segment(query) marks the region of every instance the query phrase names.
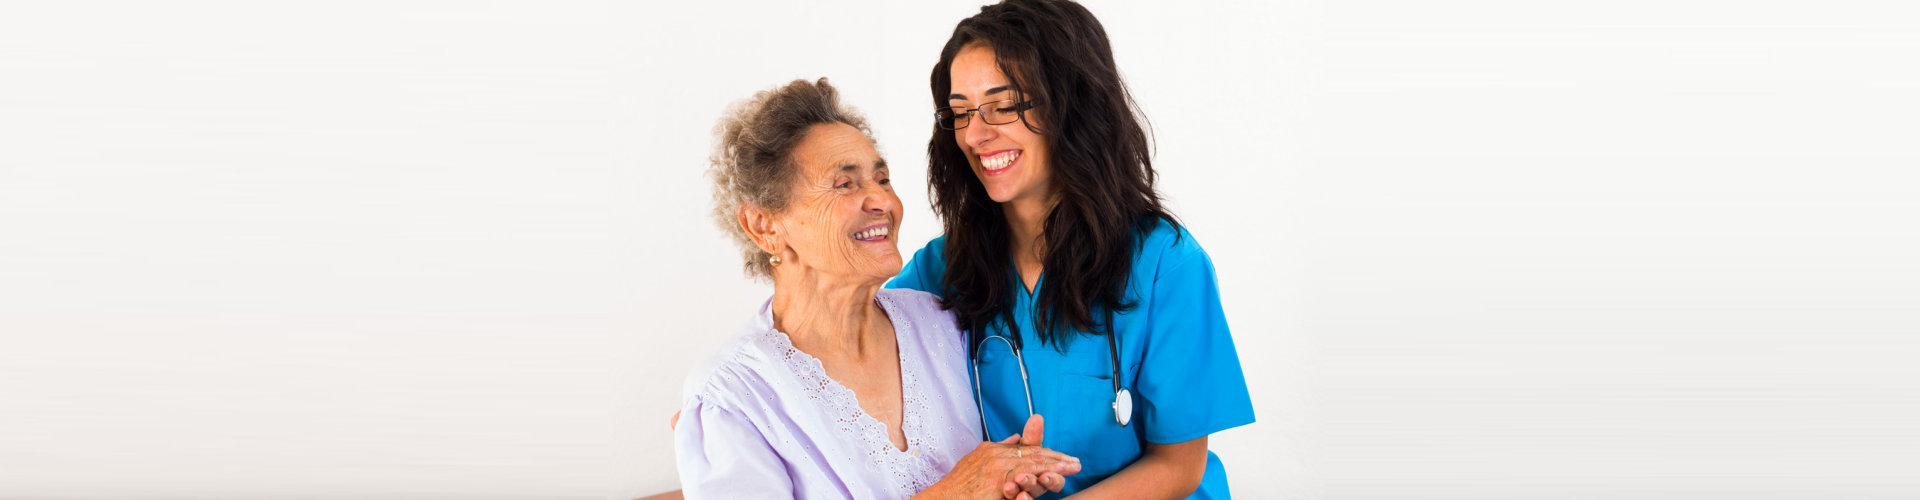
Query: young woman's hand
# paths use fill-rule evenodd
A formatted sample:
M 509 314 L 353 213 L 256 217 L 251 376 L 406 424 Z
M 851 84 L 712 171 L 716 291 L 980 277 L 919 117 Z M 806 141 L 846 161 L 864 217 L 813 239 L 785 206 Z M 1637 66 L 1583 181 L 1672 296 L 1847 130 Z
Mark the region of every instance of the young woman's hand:
M 1064 476 L 1077 473 L 1081 470 L 1080 459 L 1026 442 L 1039 443 L 1044 426 L 1037 415 L 1028 421 L 1027 432 L 998 442 L 984 442 L 959 460 L 941 480 L 914 497 L 936 499 L 968 499 L 991 500 L 1006 498 L 1029 499 L 1049 491 L 1057 491 L 1064 486 Z
M 1064 474 L 1048 471 L 1037 476 L 1030 474 L 1018 474 L 1002 486 L 1003 497 L 1007 499 L 1026 500 L 1039 496 L 1049 491 L 1057 492 L 1065 488 Z M 1016 444 L 1025 447 L 1042 447 L 1044 440 L 1044 420 L 1040 415 L 1035 414 L 1030 416 Z

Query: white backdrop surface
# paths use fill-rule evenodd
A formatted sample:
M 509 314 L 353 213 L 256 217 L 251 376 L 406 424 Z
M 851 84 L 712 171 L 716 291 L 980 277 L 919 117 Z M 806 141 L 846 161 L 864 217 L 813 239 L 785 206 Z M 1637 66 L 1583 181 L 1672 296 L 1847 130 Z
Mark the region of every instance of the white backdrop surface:
M 905 202 L 904 252 L 936 236 L 923 187 L 931 66 L 950 30 L 977 2 L 191 2 L 9 2 L 0 7 L 0 498 L 630 498 L 676 487 L 667 422 L 686 371 L 738 325 L 770 290 L 740 277 L 736 253 L 707 219 L 709 131 L 727 103 L 792 79 L 828 76 L 871 120 Z M 1915 498 L 1920 488 L 1920 235 L 1920 15 L 1903 1 L 1279 2 L 1088 2 L 1112 36 L 1120 65 L 1154 127 L 1164 195 L 1213 256 L 1260 422 L 1213 436 L 1239 497 L 1296 499 Z

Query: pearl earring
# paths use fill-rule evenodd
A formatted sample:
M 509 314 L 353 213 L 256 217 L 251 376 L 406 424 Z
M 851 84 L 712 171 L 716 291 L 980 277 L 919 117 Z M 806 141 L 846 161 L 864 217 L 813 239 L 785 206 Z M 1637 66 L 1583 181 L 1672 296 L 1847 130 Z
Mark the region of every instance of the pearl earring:
M 781 262 L 781 258 L 778 256 L 770 256 L 768 261 L 771 265 L 778 266 Z

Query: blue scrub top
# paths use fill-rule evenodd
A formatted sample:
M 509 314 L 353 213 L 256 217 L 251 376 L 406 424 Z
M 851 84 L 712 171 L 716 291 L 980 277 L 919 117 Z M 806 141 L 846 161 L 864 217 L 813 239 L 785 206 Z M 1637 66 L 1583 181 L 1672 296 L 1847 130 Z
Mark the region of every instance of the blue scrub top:
M 1120 427 L 1114 419 L 1111 357 L 1106 337 L 1076 332 L 1061 350 L 1039 341 L 1033 319 L 1034 297 L 1015 276 L 1014 308 L 1035 411 L 1046 418 L 1045 446 L 1082 459 L 1083 471 L 1069 477 L 1062 492 L 1042 498 L 1055 498 L 1087 488 L 1126 467 L 1141 456 L 1143 443 L 1177 444 L 1255 421 L 1251 402 L 1219 297 L 1212 261 L 1190 234 L 1162 220 L 1144 239 L 1133 260 L 1126 296 L 1136 307 L 1113 316 L 1118 332 L 1122 385 L 1134 394 L 1134 411 L 1130 426 Z M 977 365 L 988 434 L 995 440 L 1019 433 L 1027 417 L 1027 403 L 1015 359 L 1006 343 L 995 340 L 982 344 Z M 887 286 L 942 293 L 938 282 L 945 270 L 943 235 L 926 244 Z M 1218 457 L 1209 450 L 1206 474 L 1201 485 L 1189 499 L 1229 499 L 1225 471 Z M 996 322 L 987 335 L 1010 335 L 1004 323 Z M 1052 278 L 1043 274 L 1039 288 Z

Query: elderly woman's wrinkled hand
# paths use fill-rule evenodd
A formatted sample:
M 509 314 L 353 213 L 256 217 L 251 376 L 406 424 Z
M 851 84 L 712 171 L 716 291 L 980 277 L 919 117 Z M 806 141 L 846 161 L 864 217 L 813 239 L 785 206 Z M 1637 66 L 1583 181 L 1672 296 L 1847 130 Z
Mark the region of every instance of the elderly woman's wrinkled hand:
M 1038 478 L 1063 476 L 1078 473 L 1081 468 L 1080 459 L 1042 447 L 1021 445 L 1017 435 L 999 442 L 984 442 L 959 460 L 942 481 L 945 487 L 936 497 L 947 498 L 989 499 L 1030 497 L 1050 491 L 1057 491 L 1063 480 L 1053 488 L 1047 488 Z M 1016 485 L 1013 491 L 1008 491 L 1007 485 Z
M 1051 491 L 1060 491 L 1065 485 L 1064 477 L 1081 471 L 1080 459 L 1038 445 L 1042 440 L 1044 429 L 1043 421 L 1036 415 L 1030 419 L 1023 433 L 998 442 L 984 442 L 959 460 L 943 479 L 915 498 L 956 498 L 989 500 L 1005 498 L 1030 499 Z
M 1064 475 L 1073 473 L 1046 471 L 1036 475 L 1024 473 L 1017 475 L 1002 485 L 1003 498 L 1021 500 L 1029 500 L 1050 491 L 1055 492 L 1061 491 L 1065 485 Z M 1021 434 L 1009 437 L 1004 443 L 1010 442 L 1023 448 L 1016 450 L 1016 456 L 1023 450 L 1031 448 L 1040 448 L 1044 442 L 1044 420 L 1041 415 L 1033 414 L 1026 423 Z M 1074 458 L 1074 472 L 1078 472 L 1078 459 Z
M 1035 463 L 1027 464 L 1029 472 L 1012 472 L 1012 478 L 1001 485 L 1001 498 L 1016 500 L 1030 500 L 1048 492 L 1057 492 L 1064 488 L 1065 484 L 1064 474 L 1073 474 L 1081 470 L 1077 457 L 1066 456 L 1073 461 L 1064 463 Z M 1022 451 L 1027 454 L 1053 451 L 1044 448 L 1020 446 L 1014 441 L 1017 451 L 1016 456 L 1020 456 Z M 1054 470 L 1047 470 L 1051 465 Z M 1008 438 L 1012 441 L 1018 437 Z

